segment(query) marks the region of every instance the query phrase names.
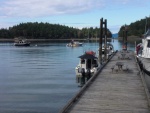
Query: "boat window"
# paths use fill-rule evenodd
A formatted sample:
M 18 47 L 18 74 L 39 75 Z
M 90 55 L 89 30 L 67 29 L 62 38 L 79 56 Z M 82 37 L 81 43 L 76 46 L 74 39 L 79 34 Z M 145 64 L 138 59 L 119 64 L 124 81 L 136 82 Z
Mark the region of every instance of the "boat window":
M 112 50 L 112 47 L 110 47 L 110 50 Z
M 92 64 L 96 64 L 96 60 L 92 60 Z
M 87 59 L 87 64 L 86 65 L 87 69 L 91 68 L 91 61 L 92 63 L 91 59 Z
M 93 60 L 92 63 L 94 67 L 98 67 L 97 61 L 95 60 Z
M 81 64 L 85 64 L 85 60 L 83 59 L 81 59 Z
M 106 51 L 102 50 L 102 54 L 105 54 L 105 52 Z
M 148 42 L 147 47 L 150 48 L 150 40 L 148 40 Z

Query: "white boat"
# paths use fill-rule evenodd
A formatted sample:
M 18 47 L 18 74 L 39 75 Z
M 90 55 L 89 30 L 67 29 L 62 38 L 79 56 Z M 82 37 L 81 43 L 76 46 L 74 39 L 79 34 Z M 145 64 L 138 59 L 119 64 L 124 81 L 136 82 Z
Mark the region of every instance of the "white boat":
M 145 35 L 146 36 L 142 39 L 142 43 L 139 43 L 136 47 L 136 51 L 137 57 L 145 58 L 146 59 L 150 59 L 150 29 L 148 29 L 148 30 Z
M 30 41 L 29 43 L 26 39 L 16 38 L 15 39 L 14 46 L 30 46 Z
M 83 44 L 77 41 L 73 41 L 73 39 L 71 42 L 66 45 L 66 46 L 71 47 L 78 47 L 83 45 Z
M 136 47 L 136 51 L 137 59 L 141 69 L 145 74 L 145 80 L 149 90 L 150 90 L 150 30 L 149 28 L 145 35 L 143 39 L 142 38 L 142 43 L 139 43 Z
M 107 58 L 105 59 L 109 59 L 109 58 L 114 52 L 114 48 L 112 44 L 108 43 L 107 46 L 107 54 L 106 52 Z M 104 60 L 105 51 L 105 47 L 103 45 L 102 50 L 102 57 Z
M 78 65 L 75 67 L 76 79 L 77 83 L 79 83 L 79 86 L 83 86 L 85 83 L 85 82 L 89 80 L 91 76 L 92 76 L 99 70 L 101 65 L 97 56 L 96 57 L 96 52 L 90 51 L 88 51 L 83 54 L 84 55 L 79 56 L 80 60 Z M 109 59 L 109 58 L 114 52 L 114 48 L 112 44 L 107 44 L 107 59 Z M 104 59 L 105 55 L 104 57 L 105 50 L 106 49 L 102 48 L 102 57 L 104 61 Z
M 100 65 L 97 55 L 96 57 L 96 53 L 92 51 L 88 51 L 83 54 L 84 55 L 79 56 L 80 60 L 79 63 L 75 69 L 76 74 L 77 76 L 81 76 L 83 74 L 79 71 L 82 67 L 84 70 L 86 74 L 90 69 L 90 73 L 93 74 L 95 73 L 100 66 Z M 107 59 L 109 59 L 109 58 L 114 52 L 114 48 L 112 44 L 108 43 L 107 46 L 107 54 L 106 52 L 107 56 Z M 105 48 L 103 46 L 102 51 L 102 58 L 104 59 Z
M 98 60 L 98 56 L 97 58 L 95 52 L 91 51 L 88 51 L 83 54 L 84 55 L 79 56 L 80 60 L 79 63 L 75 68 L 75 72 L 77 77 L 82 77 L 82 72 L 84 69 L 85 74 L 90 73 L 92 75 L 97 72 L 98 68 L 100 68 L 100 64 Z

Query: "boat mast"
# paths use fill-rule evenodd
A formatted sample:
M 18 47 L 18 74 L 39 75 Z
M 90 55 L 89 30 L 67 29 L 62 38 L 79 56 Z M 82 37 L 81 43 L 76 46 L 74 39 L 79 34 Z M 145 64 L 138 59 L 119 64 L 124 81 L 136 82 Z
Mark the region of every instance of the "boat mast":
M 146 35 L 147 27 L 147 18 L 146 16 L 146 20 L 145 29 L 145 33 Z

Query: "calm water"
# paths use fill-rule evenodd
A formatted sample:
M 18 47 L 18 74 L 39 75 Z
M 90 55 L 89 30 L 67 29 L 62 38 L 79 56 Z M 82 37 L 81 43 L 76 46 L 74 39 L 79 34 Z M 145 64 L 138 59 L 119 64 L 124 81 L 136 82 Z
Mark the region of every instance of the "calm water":
M 13 46 L 13 43 L 0 43 L 0 113 L 57 113 L 79 90 L 79 86 L 78 88 L 75 79 L 75 67 L 78 63 L 79 59 L 77 57 L 81 55 L 86 50 L 97 50 L 99 44 L 93 43 L 84 43 L 84 47 L 78 47 L 74 48 L 66 47 L 66 43 L 41 43 L 36 46 L 34 44 L 29 47 L 17 47 Z M 116 39 L 112 44 L 114 45 L 115 49 L 120 50 L 121 45 Z M 134 45 L 131 44 L 129 48 L 132 49 Z

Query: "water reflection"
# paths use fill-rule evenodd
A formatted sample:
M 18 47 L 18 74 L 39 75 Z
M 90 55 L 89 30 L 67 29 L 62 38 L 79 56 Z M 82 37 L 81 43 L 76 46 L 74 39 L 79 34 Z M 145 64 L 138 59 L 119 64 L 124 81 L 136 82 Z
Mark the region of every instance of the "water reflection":
M 24 112 L 31 113 L 40 113 L 38 112 L 47 113 L 57 113 L 75 94 L 79 89 L 75 81 L 75 67 L 78 63 L 79 59 L 78 58 L 84 51 L 89 49 L 94 51 L 98 49 L 99 44 L 94 42 L 95 43 L 84 43 L 82 47 L 74 48 L 66 47 L 67 42 L 63 43 L 37 43 L 30 46 L 32 47 L 14 47 L 12 43 L 0 43 L 0 73 L 0 112 L 9 113 L 15 112 L 16 113 Z M 120 50 L 123 45 L 116 40 L 113 41 L 115 42 L 111 42 L 114 46 L 115 49 Z M 134 46 L 129 44 L 129 48 L 132 49 Z

